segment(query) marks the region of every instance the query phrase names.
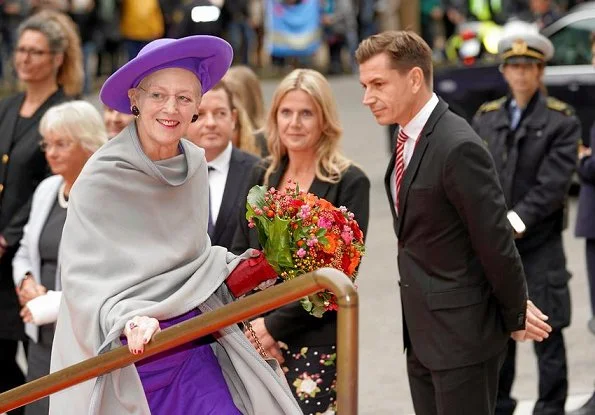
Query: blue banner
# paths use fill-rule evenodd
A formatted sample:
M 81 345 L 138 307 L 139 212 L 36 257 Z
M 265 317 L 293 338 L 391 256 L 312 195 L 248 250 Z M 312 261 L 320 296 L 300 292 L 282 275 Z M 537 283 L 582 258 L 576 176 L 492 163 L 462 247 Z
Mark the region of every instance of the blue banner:
M 270 54 L 277 57 L 301 57 L 314 55 L 321 45 L 320 0 L 299 0 L 294 4 L 281 0 L 267 0 L 266 6 L 267 28 L 266 26 L 267 47 Z

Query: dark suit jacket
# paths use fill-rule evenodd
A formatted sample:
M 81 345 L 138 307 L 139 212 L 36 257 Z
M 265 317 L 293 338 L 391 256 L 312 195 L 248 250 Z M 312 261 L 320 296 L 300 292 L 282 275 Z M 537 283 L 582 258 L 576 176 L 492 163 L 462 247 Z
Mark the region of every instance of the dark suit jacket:
M 440 100 L 424 127 L 404 176 L 399 195 L 400 205 L 398 218 L 390 191 L 391 174 L 395 163 L 395 155 L 390 161 L 385 181 L 394 221 L 394 229 L 399 241 L 398 258 L 403 316 L 405 347 L 412 347 L 420 361 L 431 370 L 445 370 L 475 364 L 493 357 L 505 348 L 510 332 L 524 327 L 527 292 L 521 261 L 513 241 L 511 229 L 506 218 L 505 202 L 492 159 L 485 146 L 466 121 L 448 110 L 447 104 Z
M 231 249 L 232 241 L 238 225 L 238 211 L 245 210 L 245 198 L 243 198 L 243 194 L 250 176 L 249 175 L 253 167 L 260 161 L 257 157 L 247 153 L 234 147 L 232 151 L 227 179 L 220 208 L 211 242 L 214 245 L 219 245 Z
M 58 89 L 36 112 L 31 118 L 20 121 L 17 130 L 17 124 L 20 109 L 25 97 L 23 92 L 0 101 L 0 185 L 0 232 L 6 239 L 10 247 L 0 261 L 0 327 L 0 338 L 19 338 L 24 336 L 23 325 L 18 313 L 20 308 L 16 298 L 12 276 L 12 260 L 22 236 L 22 230 L 28 220 L 32 196 L 37 186 L 49 173 L 47 163 L 39 145 L 41 138 L 38 130 L 39 122 L 44 113 L 52 106 L 62 102 L 66 99 L 62 91 Z
M 328 312 L 321 318 L 311 316 L 305 311 L 300 303 L 296 302 L 282 307 L 265 316 L 265 325 L 273 338 L 294 346 L 319 346 L 336 344 L 336 313 Z M 308 192 L 325 199 L 335 206 L 345 206 L 353 213 L 365 237 L 366 234 L 369 214 L 369 194 L 370 184 L 369 180 L 363 171 L 352 165 L 346 170 L 338 183 L 332 184 L 315 178 Z M 261 249 L 255 229 L 249 229 L 245 217 L 246 211 L 245 207 L 241 211 L 240 225 L 234 239 L 232 251 L 239 254 L 250 248 Z M 244 201 L 251 186 L 263 184 L 266 167 L 266 161 L 254 167 L 243 198 Z M 270 176 L 268 186 L 273 187 L 278 187 L 287 166 L 287 159 L 284 159 L 279 169 Z
M 581 182 L 576 223 L 576 236 L 591 239 L 595 239 L 595 155 L 583 158 L 579 163 L 578 172 Z M 591 148 L 595 147 L 595 123 L 591 129 L 590 138 L 590 144 Z

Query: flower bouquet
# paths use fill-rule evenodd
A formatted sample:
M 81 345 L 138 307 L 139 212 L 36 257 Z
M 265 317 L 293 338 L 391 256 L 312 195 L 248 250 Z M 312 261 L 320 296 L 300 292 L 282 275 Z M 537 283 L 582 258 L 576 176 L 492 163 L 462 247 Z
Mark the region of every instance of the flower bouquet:
M 341 271 L 354 280 L 364 251 L 363 234 L 353 214 L 342 206 L 338 208 L 327 201 L 312 194 L 300 191 L 296 183 L 290 182 L 284 192 L 273 188 L 267 189 L 263 186 L 254 186 L 249 192 L 247 200 L 247 214 L 248 226 L 257 230 L 259 241 L 268 262 L 283 280 L 288 280 L 323 267 L 331 267 Z M 321 317 L 326 310 L 337 310 L 336 297 L 331 292 L 324 290 L 301 300 L 304 310 L 317 317 Z

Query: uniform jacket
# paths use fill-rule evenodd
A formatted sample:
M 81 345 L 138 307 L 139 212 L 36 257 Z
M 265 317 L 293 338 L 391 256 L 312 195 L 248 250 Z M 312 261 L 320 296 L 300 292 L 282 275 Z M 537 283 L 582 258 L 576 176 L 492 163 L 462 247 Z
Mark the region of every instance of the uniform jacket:
M 306 313 L 301 304 L 297 302 L 279 308 L 265 316 L 265 325 L 272 337 L 293 346 L 301 345 L 316 346 L 336 344 L 336 313 L 327 313 L 321 318 L 314 317 Z M 344 173 L 340 181 L 334 184 L 321 181 L 315 178 L 308 192 L 325 199 L 335 206 L 345 206 L 353 213 L 365 237 L 369 215 L 369 196 L 370 182 L 366 175 L 358 168 L 352 165 Z M 245 217 L 246 210 L 245 206 L 241 211 L 240 225 L 235 235 L 232 252 L 240 253 L 249 248 L 261 249 L 255 229 L 249 229 Z M 263 184 L 267 164 L 259 164 L 254 167 L 245 192 L 243 200 L 252 186 Z M 279 169 L 270 175 L 268 186 L 277 188 L 287 167 L 288 160 L 284 159 Z
M 32 117 L 26 120 L 20 134 L 15 134 L 19 112 L 25 97 L 24 93 L 17 94 L 0 101 L 0 234 L 4 236 L 10 247 L 0 260 L 0 330 L 0 338 L 20 339 L 24 337 L 23 323 L 18 313 L 20 309 L 15 292 L 12 274 L 12 260 L 23 234 L 23 228 L 27 222 L 31 206 L 31 198 L 38 184 L 48 175 L 49 171 L 44 155 L 40 150 L 39 144 L 41 137 L 38 131 L 39 122 L 44 113 L 52 106 L 66 100 L 62 90 L 58 90 L 40 107 Z
M 529 251 L 540 245 L 553 233 L 558 233 L 563 229 L 565 204 L 572 175 L 575 169 L 577 157 L 577 147 L 582 134 L 580 124 L 573 111 L 568 105 L 554 98 L 544 96 L 538 92 L 530 102 L 516 130 L 511 132 L 508 105 L 511 99 L 506 97 L 483 105 L 474 118 L 473 126 L 482 139 L 486 142 L 495 162 L 508 207 L 519 215 L 527 227 L 524 237 L 516 243 L 521 253 Z
M 423 129 L 403 178 L 399 195 L 399 217 L 396 212 L 390 188 L 395 161 L 394 153 L 386 172 L 385 185 L 394 221 L 394 229 L 398 239 L 398 260 L 403 317 L 405 347 L 413 347 L 418 358 L 428 368 L 435 371 L 462 367 L 485 361 L 504 350 L 511 331 L 524 328 L 527 293 L 521 260 L 513 241 L 511 229 L 507 221 L 505 202 L 492 159 L 484 145 L 465 120 L 449 111 L 446 103 L 440 100 Z
M 505 98 L 483 105 L 476 116 L 473 124 L 477 132 L 485 141 L 494 158 L 509 209 L 515 211 L 525 223 L 527 229 L 522 237 L 515 242 L 522 258 L 531 298 L 550 318 L 549 322 L 554 328 L 567 326 L 570 322 L 570 299 L 567 283 L 570 275 L 567 270 L 561 235 L 565 221 L 565 207 L 568 190 L 577 161 L 577 149 L 582 128 L 571 107 L 560 101 L 537 92 L 528 105 L 516 130 L 511 131 L 508 106 L 510 98 Z
M 244 209 L 245 200 L 242 196 L 250 176 L 249 175 L 253 167 L 259 160 L 258 158 L 234 147 L 232 151 L 227 179 L 225 185 L 222 202 L 217 219 L 213 236 L 211 239 L 212 245 L 219 245 L 230 249 L 232 244 L 235 232 L 238 225 L 238 216 L 237 212 Z

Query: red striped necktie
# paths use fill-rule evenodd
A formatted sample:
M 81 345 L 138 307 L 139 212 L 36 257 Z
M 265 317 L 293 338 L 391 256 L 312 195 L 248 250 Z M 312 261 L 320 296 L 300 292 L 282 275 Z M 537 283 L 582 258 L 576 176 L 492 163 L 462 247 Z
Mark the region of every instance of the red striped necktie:
M 399 192 L 403 177 L 405 168 L 404 151 L 405 144 L 409 137 L 408 136 L 401 127 L 397 138 L 396 153 L 396 164 L 395 179 L 396 205 L 397 213 L 399 210 Z

